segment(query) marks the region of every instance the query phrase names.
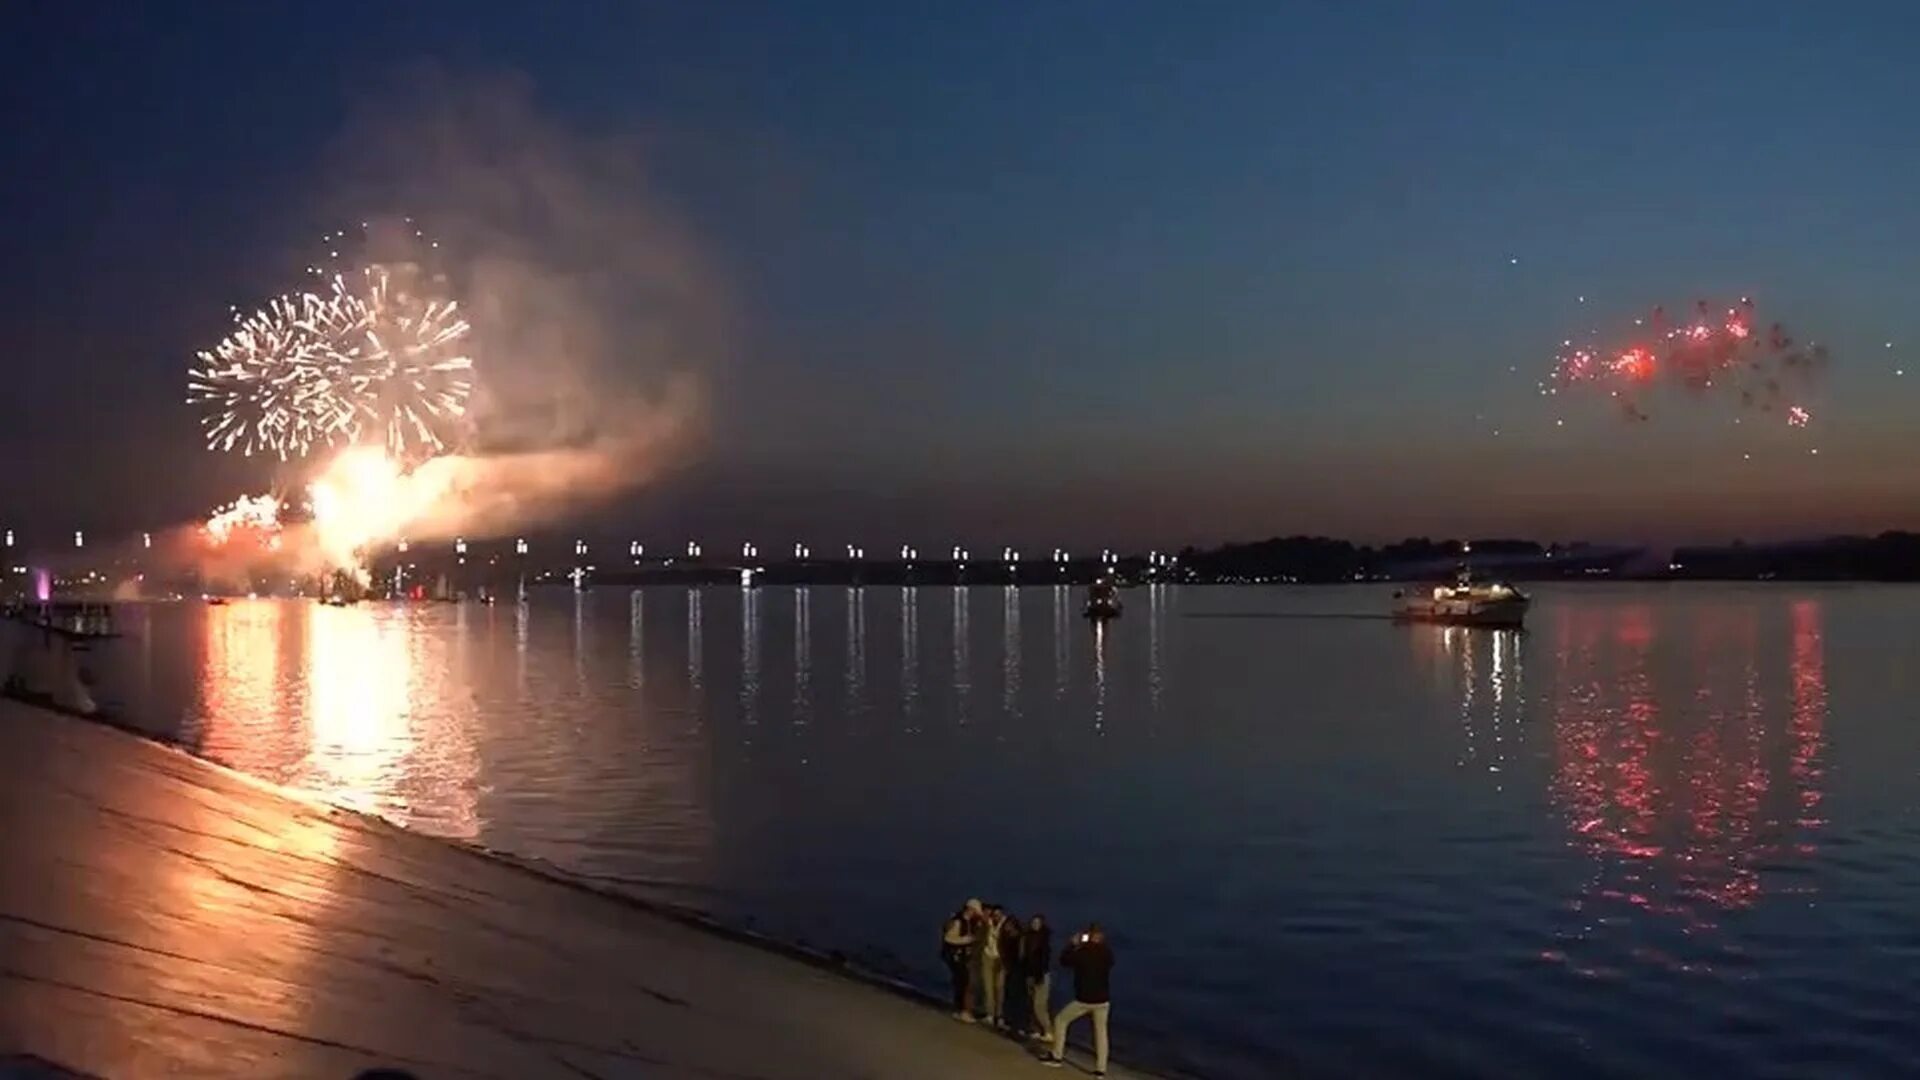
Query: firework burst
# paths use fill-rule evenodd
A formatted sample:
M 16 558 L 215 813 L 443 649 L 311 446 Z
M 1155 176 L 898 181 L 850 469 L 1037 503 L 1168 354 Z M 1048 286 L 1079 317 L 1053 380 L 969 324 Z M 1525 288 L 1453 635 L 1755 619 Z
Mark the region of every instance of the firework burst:
M 284 295 L 253 314 L 236 318 L 237 328 L 212 349 L 199 353 L 188 377 L 188 402 L 208 410 L 202 422 L 210 450 L 295 458 L 337 443 L 379 443 L 402 461 L 417 462 L 449 450 L 464 434 L 474 366 L 464 347 L 471 330 L 442 278 L 430 277 L 412 262 L 371 263 L 356 271 L 332 273 L 323 291 Z M 336 262 L 345 233 L 328 236 Z
M 267 494 L 258 496 L 244 496 L 216 510 L 202 527 L 209 544 L 215 547 L 225 547 L 238 536 L 258 537 L 261 546 L 277 550 L 280 542 L 282 504 L 275 496 Z
M 336 276 L 329 307 L 341 314 L 341 331 L 333 339 L 327 377 L 331 395 L 352 411 L 350 425 L 356 441 L 379 439 L 391 453 L 404 460 L 418 461 L 445 451 L 457 441 L 465 425 L 472 386 L 472 361 L 464 348 L 471 327 L 460 315 L 456 301 L 418 291 L 416 275 L 403 268 L 373 265 L 353 277 Z
M 329 304 L 310 294 L 281 296 L 257 312 L 236 319 L 236 329 L 210 350 L 200 352 L 188 378 L 188 403 L 208 409 L 202 421 L 208 447 L 222 452 L 271 453 L 283 460 L 307 454 L 317 442 L 330 442 L 344 434 L 351 414 L 332 393 L 326 374 L 336 361 L 326 326 Z
M 1606 393 L 1631 420 L 1651 419 L 1649 399 L 1658 387 L 1669 386 L 1693 396 L 1716 395 L 1733 400 L 1742 408 L 1783 416 L 1790 427 L 1806 427 L 1813 417 L 1807 408 L 1795 400 L 1829 364 L 1824 347 L 1796 342 L 1779 322 L 1761 330 L 1752 301 L 1743 298 L 1738 304 L 1721 310 L 1701 300 L 1690 318 L 1676 322 L 1658 307 L 1649 319 L 1636 320 L 1637 340 L 1610 349 L 1564 342 L 1550 377 L 1540 387 L 1549 396 L 1580 389 Z

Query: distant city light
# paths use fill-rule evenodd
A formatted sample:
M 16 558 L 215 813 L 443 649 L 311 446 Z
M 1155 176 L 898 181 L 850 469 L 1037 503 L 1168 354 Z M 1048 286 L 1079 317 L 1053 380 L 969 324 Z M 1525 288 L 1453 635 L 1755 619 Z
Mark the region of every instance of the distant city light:
M 634 541 L 630 543 L 630 557 L 638 559 L 644 555 L 644 545 L 638 541 Z
M 587 554 L 588 548 L 586 541 L 583 539 L 576 539 L 575 547 L 574 549 L 576 556 L 583 556 Z
M 150 533 L 146 533 L 142 532 L 143 548 L 146 549 L 151 549 L 152 545 L 152 538 Z
M 455 547 L 456 554 L 464 556 L 467 552 L 467 543 L 464 538 L 456 538 Z
M 518 538 L 515 542 L 515 553 L 518 555 L 527 555 L 529 550 L 528 542 L 523 538 Z
M 84 536 L 82 531 L 76 530 L 73 535 L 74 541 L 74 545 L 76 549 L 84 547 Z

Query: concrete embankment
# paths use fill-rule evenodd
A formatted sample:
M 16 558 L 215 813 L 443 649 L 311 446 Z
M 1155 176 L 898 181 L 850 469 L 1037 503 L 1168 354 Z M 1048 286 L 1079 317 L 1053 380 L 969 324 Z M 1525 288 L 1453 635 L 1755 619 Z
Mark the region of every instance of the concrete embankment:
M 342 1077 L 379 1065 L 409 1069 L 422 1077 L 679 1077 L 727 1080 L 799 1078 L 980 1078 L 1048 1075 L 1025 1047 L 954 1021 L 929 1005 L 673 918 L 281 791 L 124 732 L 0 701 L 0 1061 L 27 1054 L 80 1073 L 109 1078 L 163 1076 Z

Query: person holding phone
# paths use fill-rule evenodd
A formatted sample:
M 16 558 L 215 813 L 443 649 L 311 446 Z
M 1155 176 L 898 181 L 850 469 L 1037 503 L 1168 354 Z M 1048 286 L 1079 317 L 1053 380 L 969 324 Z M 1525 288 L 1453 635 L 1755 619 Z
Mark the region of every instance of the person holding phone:
M 1094 1077 L 1105 1077 L 1109 1055 L 1110 975 L 1115 958 L 1099 923 L 1091 923 L 1083 932 L 1072 939 L 1061 955 L 1061 966 L 1070 969 L 1074 976 L 1074 1000 L 1063 1007 L 1052 1023 L 1052 1048 L 1046 1064 L 1055 1068 L 1063 1065 L 1067 1032 L 1070 1024 L 1083 1016 L 1091 1017 L 1094 1031 L 1095 1062 Z

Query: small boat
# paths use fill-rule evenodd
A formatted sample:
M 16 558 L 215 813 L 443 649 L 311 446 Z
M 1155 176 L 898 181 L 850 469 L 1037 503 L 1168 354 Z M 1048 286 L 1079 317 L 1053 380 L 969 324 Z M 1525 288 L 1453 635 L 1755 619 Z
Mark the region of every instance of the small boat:
M 210 596 L 205 598 L 205 601 L 208 606 L 227 606 L 229 602 L 228 598 L 217 596 Z
M 1119 617 L 1124 609 L 1115 584 L 1111 579 L 1101 579 L 1090 586 L 1083 614 L 1087 619 L 1104 620 Z
M 1462 565 L 1453 584 L 1435 586 L 1426 594 L 1394 594 L 1399 602 L 1392 615 L 1396 621 L 1490 628 L 1520 629 L 1530 604 L 1530 598 L 1512 586 L 1503 582 L 1485 583 L 1473 580 L 1470 570 Z

